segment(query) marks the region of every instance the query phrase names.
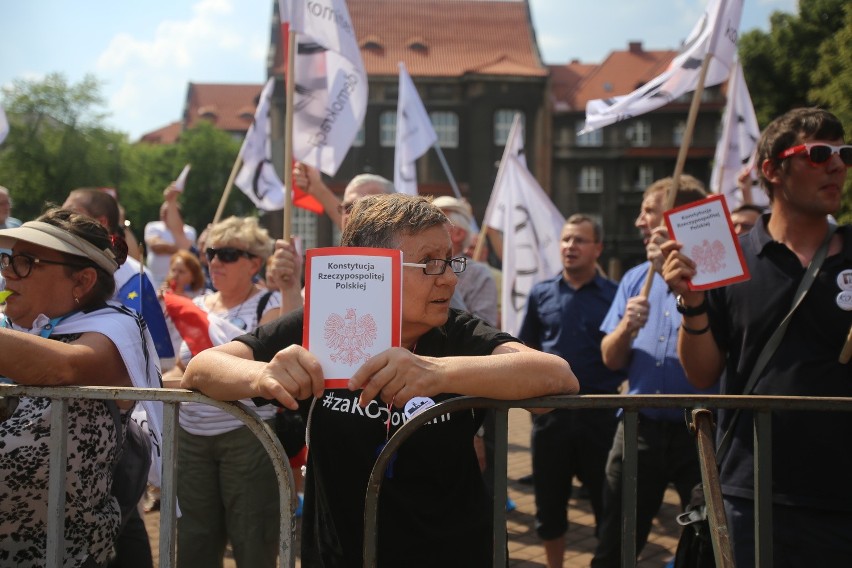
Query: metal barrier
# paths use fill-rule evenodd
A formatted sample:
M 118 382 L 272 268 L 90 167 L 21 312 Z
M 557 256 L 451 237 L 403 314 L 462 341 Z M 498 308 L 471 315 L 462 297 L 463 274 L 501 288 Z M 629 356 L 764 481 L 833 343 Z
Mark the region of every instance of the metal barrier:
M 371 473 L 365 501 L 365 515 L 363 565 L 368 568 L 376 567 L 377 547 L 377 517 L 379 493 L 388 461 L 401 444 L 421 426 L 443 414 L 475 408 L 496 408 L 497 412 L 495 439 L 494 522 L 494 566 L 507 566 L 506 501 L 507 485 L 508 409 L 513 408 L 563 408 L 567 409 L 602 408 L 624 408 L 623 501 L 622 566 L 628 568 L 635 566 L 636 552 L 635 536 L 636 524 L 638 411 L 643 408 L 675 408 L 679 409 L 740 408 L 753 411 L 755 430 L 754 452 L 756 529 L 755 534 L 756 567 L 772 567 L 772 527 L 771 412 L 778 410 L 852 411 L 852 398 L 701 395 L 589 395 L 548 397 L 517 401 L 502 401 L 472 397 L 461 397 L 437 404 L 417 414 L 395 432 L 378 457 Z M 727 533 L 724 520 L 717 474 L 714 481 L 715 459 L 705 459 L 702 476 L 708 484 L 705 494 L 713 503 L 714 511 L 710 518 L 718 566 L 733 566 L 729 542 L 719 536 Z M 713 450 L 713 439 L 705 418 L 698 423 L 698 445 L 705 452 Z
M 100 387 L 40 387 L 9 385 L 0 385 L 0 397 L 37 397 L 50 398 L 52 402 L 50 449 L 50 472 L 48 493 L 47 566 L 61 566 L 64 548 L 65 465 L 67 461 L 66 421 L 69 399 L 134 400 L 150 400 L 163 402 L 164 406 L 162 461 L 161 512 L 159 550 L 159 564 L 161 568 L 170 568 L 176 564 L 176 490 L 178 411 L 180 402 L 195 402 L 211 405 L 223 410 L 242 421 L 260 441 L 269 455 L 277 478 L 279 493 L 279 560 L 282 567 L 295 567 L 295 541 L 296 523 L 295 516 L 296 498 L 293 479 L 285 453 L 275 433 L 251 410 L 243 404 L 217 401 L 196 392 L 183 389 L 155 389 Z

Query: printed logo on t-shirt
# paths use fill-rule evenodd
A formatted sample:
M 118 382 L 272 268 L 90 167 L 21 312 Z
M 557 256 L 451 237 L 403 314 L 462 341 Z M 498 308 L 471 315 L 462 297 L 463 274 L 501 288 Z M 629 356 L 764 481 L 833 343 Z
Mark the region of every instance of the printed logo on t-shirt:
M 346 392 L 343 396 L 336 396 L 333 391 L 327 391 L 322 400 L 323 409 L 347 414 L 358 415 L 366 418 L 380 420 L 386 424 L 390 415 L 391 426 L 395 427 L 403 424 L 416 414 L 418 410 L 427 408 L 428 406 L 419 407 L 413 414 L 407 416 L 407 410 L 401 410 L 393 407 L 392 413 L 388 406 L 374 399 L 363 409 L 358 403 L 358 394 Z M 434 424 L 448 422 L 451 417 L 450 412 L 437 417 L 425 424 Z

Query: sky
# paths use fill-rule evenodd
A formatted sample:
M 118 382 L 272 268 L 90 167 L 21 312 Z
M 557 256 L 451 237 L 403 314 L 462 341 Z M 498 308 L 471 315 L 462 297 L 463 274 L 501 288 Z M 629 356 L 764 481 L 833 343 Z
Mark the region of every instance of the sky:
M 109 127 L 128 133 L 131 139 L 180 119 L 188 83 L 264 83 L 273 0 L 146 0 L 142 1 L 90 0 L 0 0 L 3 28 L 0 38 L 0 87 L 7 87 L 16 79 L 39 79 L 54 71 L 62 73 L 75 84 L 89 72 L 101 80 Z M 676 49 L 702 14 L 708 0 L 528 0 L 539 45 L 545 63 L 556 64 L 578 59 L 586 63 L 600 63 L 611 50 L 626 49 L 628 41 L 642 41 L 645 49 Z M 797 0 L 745 0 L 740 32 L 768 28 L 772 11 L 796 12 Z

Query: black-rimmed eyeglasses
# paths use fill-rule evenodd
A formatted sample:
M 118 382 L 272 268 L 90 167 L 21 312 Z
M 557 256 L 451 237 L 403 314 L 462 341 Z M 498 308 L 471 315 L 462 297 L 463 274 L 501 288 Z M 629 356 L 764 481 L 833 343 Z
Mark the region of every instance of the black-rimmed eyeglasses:
M 250 259 L 255 257 L 255 255 L 243 250 L 232 247 L 222 247 L 220 248 L 207 248 L 205 254 L 208 262 L 212 262 L 214 258 L 218 257 L 221 262 L 226 263 L 233 263 L 238 261 L 242 256 Z
M 19 278 L 27 278 L 31 273 L 34 265 L 42 264 L 68 266 L 80 268 L 92 267 L 91 264 L 48 260 L 21 253 L 16 254 L 0 253 L 0 270 L 5 270 L 11 267 L 14 274 Z
M 465 271 L 467 259 L 463 257 L 458 257 L 450 259 L 429 259 L 422 263 L 402 263 L 403 266 L 421 268 L 426 275 L 443 275 L 445 272 L 448 265 L 456 275 Z

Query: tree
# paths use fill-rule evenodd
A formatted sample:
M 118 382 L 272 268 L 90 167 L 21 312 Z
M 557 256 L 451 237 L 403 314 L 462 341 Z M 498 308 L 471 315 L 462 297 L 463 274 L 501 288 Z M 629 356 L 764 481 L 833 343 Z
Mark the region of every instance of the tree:
M 119 152 L 128 143 L 124 134 L 106 129 L 102 124 L 105 115 L 100 108 L 105 104 L 100 94 L 100 83 L 90 74 L 77 84 L 69 84 L 63 74 L 53 73 L 41 80 L 15 80 L 11 86 L 3 89 L 4 104 L 11 127 L 9 135 L 0 150 L 0 182 L 9 188 L 15 201 L 14 215 L 23 219 L 35 218 L 47 203 L 62 203 L 70 189 L 81 186 L 115 186 L 122 175 Z
M 847 141 L 852 130 L 852 102 L 849 97 L 852 92 L 852 4 L 846 4 L 842 28 L 820 46 L 820 61 L 812 75 L 812 88 L 809 95 L 813 101 L 831 110 L 841 120 L 847 131 Z M 847 179 L 844 195 L 844 205 L 839 218 L 845 222 L 852 222 L 852 179 Z
M 792 108 L 811 105 L 812 74 L 822 58 L 820 47 L 845 25 L 842 16 L 848 0 L 800 0 L 798 15 L 776 12 L 771 17 L 771 28 L 768 33 L 756 30 L 743 34 L 739 43 L 739 53 L 759 123 L 763 125 Z

